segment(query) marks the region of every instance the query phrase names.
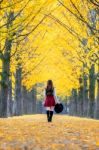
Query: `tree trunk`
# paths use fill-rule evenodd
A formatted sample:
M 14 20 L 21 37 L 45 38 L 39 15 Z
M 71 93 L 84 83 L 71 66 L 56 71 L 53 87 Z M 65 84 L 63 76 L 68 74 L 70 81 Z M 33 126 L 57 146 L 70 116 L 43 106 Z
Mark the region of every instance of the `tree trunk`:
M 42 101 L 35 102 L 38 104 L 36 104 L 37 106 L 36 113 L 42 114 L 43 109 L 42 108 Z
M 0 114 L 1 114 L 1 84 L 0 84 Z M 1 82 L 0 82 L 1 83 Z
M 2 70 L 1 83 L 1 111 L 2 109 L 1 113 L 1 117 L 7 117 L 7 105 L 8 97 L 9 83 L 10 69 L 10 57 L 11 43 L 12 43 L 11 40 L 6 40 L 5 49 L 4 57 L 2 66 Z
M 32 109 L 33 113 L 36 113 L 36 99 L 37 101 L 36 92 L 36 86 L 34 86 L 32 90 Z
M 73 112 L 74 114 L 73 109 L 73 99 L 71 95 L 69 98 L 69 115 L 73 116 Z
M 89 101 L 88 112 L 88 116 L 92 118 L 94 118 L 94 114 L 95 102 L 95 68 L 94 63 L 91 67 L 91 69 L 89 71 Z
M 15 83 L 15 94 L 16 108 L 16 115 L 22 115 L 22 94 L 21 91 L 22 93 L 21 88 L 22 74 L 22 70 L 21 65 L 18 65 L 16 69 Z
M 80 87 L 78 93 L 78 105 L 77 103 L 78 107 L 78 116 L 83 116 L 83 81 L 81 76 L 79 79 Z
M 12 116 L 12 81 L 10 79 L 9 84 L 8 96 L 7 107 L 7 116 Z
M 66 95 L 65 102 L 65 114 L 68 114 L 68 99 Z
M 77 113 L 77 91 L 78 90 L 74 89 L 72 91 L 72 109 L 73 115 L 75 115 L 76 117 Z
M 98 61 L 98 68 L 97 81 L 97 96 L 95 106 L 95 112 L 94 117 L 97 119 L 99 119 L 99 59 Z
M 98 84 L 97 82 L 98 85 L 97 90 L 97 95 L 95 108 L 95 118 L 98 119 L 99 119 L 99 79 L 97 80 Z
M 36 112 L 36 87 L 35 85 L 29 93 L 28 91 L 28 113 L 31 114 L 35 114 Z
M 22 86 L 22 95 L 23 107 L 23 114 L 28 114 L 28 101 L 29 103 L 27 92 L 26 87 Z
M 87 116 L 88 112 L 88 91 L 87 80 L 87 76 L 85 74 L 83 77 L 84 82 L 83 83 L 83 116 Z
M 2 62 L 2 68 L 1 83 L 1 115 L 0 113 L 1 117 L 7 117 L 7 106 L 8 96 L 9 84 L 10 68 L 10 56 L 11 52 L 12 42 L 11 35 L 12 37 L 11 33 L 8 33 L 8 36 L 5 42 L 5 48 L 3 57 Z M 7 24 L 7 29 L 11 28 L 13 22 L 14 14 L 13 12 L 10 12 L 8 17 Z

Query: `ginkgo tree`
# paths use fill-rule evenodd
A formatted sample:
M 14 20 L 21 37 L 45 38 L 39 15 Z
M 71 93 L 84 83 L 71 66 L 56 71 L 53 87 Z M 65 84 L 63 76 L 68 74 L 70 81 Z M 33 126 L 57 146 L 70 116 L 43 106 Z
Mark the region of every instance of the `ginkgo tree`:
M 73 90 L 77 93 L 77 101 L 72 97 L 76 101 L 72 103 L 76 103 L 75 108 L 78 104 L 77 112 L 78 111 L 75 115 L 79 114 L 85 116 L 88 112 L 88 97 L 92 103 L 91 98 L 92 99 L 95 100 L 95 95 L 92 96 L 90 95 L 93 81 L 94 83 L 93 91 L 96 90 L 95 85 L 95 79 L 92 79 L 91 74 L 93 69 L 93 78 L 95 74 L 94 68 L 97 68 L 98 52 L 98 41 L 97 34 L 98 28 L 97 21 L 97 12 L 93 23 L 93 17 L 91 14 L 91 9 L 97 10 L 97 2 L 91 1 L 71 0 L 65 1 L 57 0 L 51 1 L 41 0 L 33 1 L 29 0 L 25 1 L 24 0 L 20 1 L 21 0 L 13 1 L 15 0 L 7 1 L 5 0 L 0 2 L 1 13 L 0 36 L 1 46 L 0 52 L 1 80 L 1 116 L 3 117 L 7 116 L 7 110 L 9 101 L 13 92 L 14 101 L 16 101 L 16 115 L 20 115 L 23 113 L 22 108 L 23 108 L 22 103 L 29 103 L 29 97 L 33 96 L 33 87 L 38 83 L 42 83 L 46 84 L 47 79 L 52 79 L 57 89 L 57 94 L 61 96 L 73 96 Z M 89 103 L 89 116 L 93 117 L 94 111 L 93 104 Z M 23 100 L 22 95 L 22 89 L 24 92 L 24 94 L 28 93 L 32 96 L 27 96 L 27 100 Z M 88 95 L 88 90 L 86 95 L 86 89 L 89 85 L 89 98 Z M 91 108 L 93 112 L 90 112 Z M 10 83 L 12 84 L 10 87 Z
M 2 1 L 0 5 L 1 13 L 1 22 L 0 26 L 1 40 L 1 47 L 0 54 L 2 62 L 2 66 L 1 83 L 1 103 L 2 105 L 1 116 L 6 116 L 7 110 L 8 93 L 10 70 L 10 61 L 12 49 L 12 45 L 17 42 L 16 41 L 17 39 L 18 44 L 31 33 L 39 26 L 44 19 L 45 17 L 41 14 L 38 19 L 36 17 L 42 9 L 43 3 L 40 3 L 42 5 L 38 5 L 40 4 L 34 1 L 34 2 L 29 0 L 27 1 L 8 1 L 4 0 L 6 1 Z M 33 21 L 35 18 L 35 24 Z M 29 26 L 32 25 L 32 28 Z M 32 24 L 29 23 L 32 22 Z M 28 29 L 30 28 L 30 30 Z

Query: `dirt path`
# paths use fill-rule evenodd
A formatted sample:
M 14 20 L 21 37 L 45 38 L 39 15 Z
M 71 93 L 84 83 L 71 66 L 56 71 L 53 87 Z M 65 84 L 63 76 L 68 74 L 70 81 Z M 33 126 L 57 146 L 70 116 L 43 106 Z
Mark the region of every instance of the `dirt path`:
M 6 119 L 0 119 L 0 150 L 99 150 L 99 121 L 95 120 L 79 118 L 75 117 L 71 117 L 63 115 L 55 115 L 52 123 L 48 123 L 46 120 L 46 115 L 41 115 L 37 114 L 39 115 L 31 115 L 19 117 L 15 117 Z

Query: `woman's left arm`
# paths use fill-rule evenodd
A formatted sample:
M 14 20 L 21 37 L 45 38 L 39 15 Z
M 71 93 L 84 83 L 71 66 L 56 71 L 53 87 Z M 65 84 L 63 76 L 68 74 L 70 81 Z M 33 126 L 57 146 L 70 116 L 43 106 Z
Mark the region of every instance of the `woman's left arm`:
M 46 93 L 44 89 L 44 94 L 43 92 L 44 98 L 42 104 L 44 105 L 46 97 Z

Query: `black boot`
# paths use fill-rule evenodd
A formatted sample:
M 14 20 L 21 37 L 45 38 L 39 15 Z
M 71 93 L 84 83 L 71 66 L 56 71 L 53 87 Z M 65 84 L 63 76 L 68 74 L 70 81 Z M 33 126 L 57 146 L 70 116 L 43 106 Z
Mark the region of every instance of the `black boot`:
M 48 123 L 50 120 L 50 111 L 48 110 L 46 111 Z
M 52 122 L 53 112 L 54 111 L 50 111 L 49 123 L 50 122 Z

